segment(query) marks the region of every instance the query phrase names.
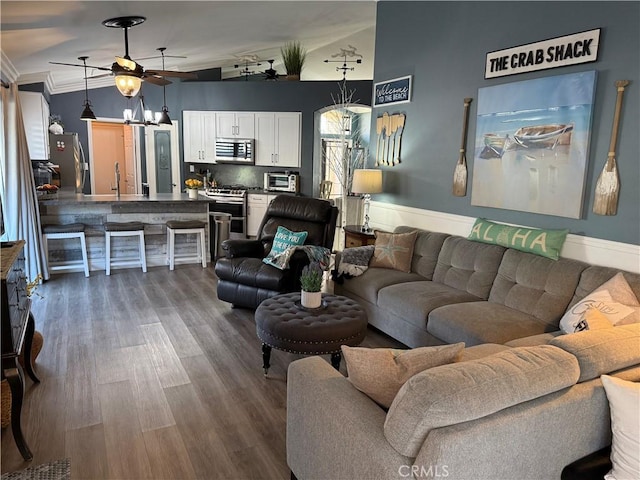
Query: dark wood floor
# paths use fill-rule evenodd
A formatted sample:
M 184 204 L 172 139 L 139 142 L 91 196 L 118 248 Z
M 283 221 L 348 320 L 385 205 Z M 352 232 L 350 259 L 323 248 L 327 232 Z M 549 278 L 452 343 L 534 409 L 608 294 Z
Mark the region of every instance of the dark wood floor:
M 152 268 L 145 274 L 138 269 L 115 270 L 109 278 L 102 272 L 92 272 L 90 279 L 79 273 L 55 275 L 32 295 L 37 328 L 44 335 L 44 346 L 36 365 L 41 384 L 28 383 L 23 414 L 23 432 L 35 456 L 31 463 L 22 461 L 9 428 L 2 431 L 1 448 L 2 474 L 62 458 L 70 458 L 73 479 L 289 479 L 285 450 L 286 399 L 286 368 L 297 356 L 274 350 L 268 379 L 262 375 L 260 343 L 256 337 L 252 311 L 232 308 L 216 298 L 216 279 L 212 267 L 178 266 L 172 273 L 163 267 Z M 371 329 L 363 346 L 399 346 L 395 341 Z

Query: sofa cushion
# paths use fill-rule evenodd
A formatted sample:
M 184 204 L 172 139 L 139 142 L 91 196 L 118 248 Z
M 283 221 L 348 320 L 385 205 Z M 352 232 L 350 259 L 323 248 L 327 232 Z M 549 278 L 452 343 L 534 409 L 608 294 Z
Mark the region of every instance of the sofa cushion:
M 511 347 L 519 347 L 528 346 L 545 345 L 550 343 L 553 339 L 562 334 L 561 330 L 557 330 L 552 332 L 539 334 L 513 340 L 506 342 L 505 345 Z
M 383 288 L 390 285 L 403 284 L 407 282 L 420 281 L 425 279 L 416 273 L 407 273 L 383 268 L 369 267 L 365 274 L 360 276 L 345 280 L 342 285 L 335 284 L 335 292 L 338 294 L 352 294 L 366 300 L 375 305 L 378 300 L 378 292 Z
M 460 360 L 461 362 L 474 360 L 492 355 L 499 352 L 510 349 L 511 348 L 504 345 L 488 343 L 472 346 L 463 350 Z
M 604 477 L 608 480 L 640 479 L 640 384 L 619 379 L 604 374 L 601 378 L 609 403 L 613 436 L 611 452 L 612 470 Z
M 535 254 L 556 260 L 560 257 L 560 253 L 568 232 L 568 229 L 558 230 L 553 230 L 535 229 L 508 225 L 492 222 L 479 217 L 476 221 L 468 238 L 472 240 L 491 244 L 495 244 L 514 249 Z
M 482 299 L 487 299 L 498 270 L 505 249 L 501 246 L 489 245 L 471 241 L 457 236 L 449 236 L 443 243 L 433 277 L 433 281 L 464 291 Z
M 585 317 L 587 313 L 595 310 L 602 313 L 613 325 L 635 323 L 640 323 L 640 304 L 622 272 L 618 273 L 580 300 L 565 312 L 560 322 L 560 327 L 563 332 L 568 333 L 589 329 Z
M 391 233 L 376 231 L 375 247 L 373 256 L 370 261 L 370 266 L 373 267 L 387 268 L 409 273 L 411 270 L 411 265 L 414 247 L 418 231 L 414 231 L 406 233 Z
M 485 301 L 474 301 L 476 302 L 452 304 L 435 309 L 429 314 L 427 325 L 427 332 L 446 343 L 464 341 L 468 346 L 486 343 L 494 343 L 503 344 L 514 339 L 540 334 L 557 329 L 542 322 L 534 316 L 506 306 Z
M 556 347 L 545 345 L 544 346 L 514 348 L 476 360 L 436 367 L 417 374 L 405 383 L 394 400 L 385 420 L 384 433 L 390 444 L 401 454 L 410 457 L 416 457 L 427 435 L 432 429 L 464 422 L 483 417 L 517 404 L 569 387 L 575 383 L 579 375 L 578 363 L 574 356 Z
M 428 315 L 435 308 L 453 303 L 468 302 L 476 302 L 479 298 L 465 291 L 456 289 L 452 287 L 431 281 L 420 281 L 391 285 L 383 288 L 378 292 L 377 306 L 385 311 L 389 312 L 420 328 L 426 328 Z
M 570 306 L 575 304 L 587 295 L 616 275 L 620 270 L 608 267 L 598 266 L 588 266 L 582 273 L 578 284 L 575 290 Z M 640 274 L 623 271 L 623 275 L 637 298 L 640 299 Z
M 387 348 L 370 348 L 342 346 L 341 349 L 346 363 L 349 381 L 357 388 L 385 408 L 389 408 L 398 391 L 407 380 L 414 375 L 427 369 L 456 361 L 464 348 L 463 342 L 458 344 L 426 347 L 422 347 L 406 350 Z
M 584 331 L 568 335 L 561 335 L 550 342 L 551 345 L 556 346 L 574 355 L 578 360 L 580 367 L 580 374 L 579 383 L 640 363 L 640 324 L 630 324 L 602 330 Z
M 444 242 L 450 235 L 438 232 L 432 232 L 424 230 L 417 230 L 418 235 L 414 247 L 411 271 L 416 273 L 428 280 L 432 280 L 440 251 Z M 414 227 L 404 226 L 399 226 L 394 229 L 394 233 L 407 233 L 416 230 Z
M 489 297 L 489 302 L 501 304 L 528 314 L 553 327 L 557 331 L 560 320 L 573 296 L 575 289 L 578 284 L 581 272 L 588 266 L 578 261 L 562 258 L 556 261 L 531 254 L 509 249 L 505 253 Z

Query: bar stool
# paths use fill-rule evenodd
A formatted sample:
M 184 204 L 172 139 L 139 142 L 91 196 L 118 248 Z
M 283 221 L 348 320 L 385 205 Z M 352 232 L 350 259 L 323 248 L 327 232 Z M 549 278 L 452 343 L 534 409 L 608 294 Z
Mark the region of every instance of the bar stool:
M 57 271 L 77 270 L 79 268 L 84 268 L 85 277 L 89 277 L 89 270 L 85 234 L 85 225 L 81 223 L 73 223 L 75 224 L 57 225 L 43 225 L 43 245 L 47 267 L 50 272 Z M 75 260 L 49 263 L 49 240 L 68 239 L 76 238 L 80 239 L 80 244 L 82 256 L 82 260 Z
M 144 232 L 144 224 L 141 222 L 104 222 L 105 234 L 105 267 L 106 275 L 110 275 L 111 266 L 141 266 L 143 272 L 147 272 Z M 111 259 L 111 237 L 126 237 L 128 236 L 139 236 L 139 253 L 138 258 L 132 259 L 121 260 L 113 262 Z
M 178 234 L 198 234 L 197 239 L 196 253 L 195 257 L 191 256 L 180 256 L 181 259 L 195 260 L 202 263 L 204 269 L 207 265 L 207 260 L 205 251 L 206 223 L 202 221 L 192 220 L 194 221 L 185 221 L 171 220 L 166 222 L 167 232 L 167 262 L 172 272 L 174 270 L 175 262 L 175 236 Z

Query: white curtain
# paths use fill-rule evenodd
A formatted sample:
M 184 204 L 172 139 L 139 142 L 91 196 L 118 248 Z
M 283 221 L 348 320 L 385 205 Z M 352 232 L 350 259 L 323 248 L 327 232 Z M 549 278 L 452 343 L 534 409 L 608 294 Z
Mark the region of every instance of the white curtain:
M 49 278 L 43 258 L 40 218 L 32 167 L 29 156 L 27 142 L 20 105 L 17 85 L 13 83 L 7 88 L 1 88 L 2 128 L 2 150 L 0 197 L 2 204 L 5 233 L 2 237 L 2 241 L 25 240 L 26 244 L 24 248 L 27 281 L 32 282 L 39 278 Z

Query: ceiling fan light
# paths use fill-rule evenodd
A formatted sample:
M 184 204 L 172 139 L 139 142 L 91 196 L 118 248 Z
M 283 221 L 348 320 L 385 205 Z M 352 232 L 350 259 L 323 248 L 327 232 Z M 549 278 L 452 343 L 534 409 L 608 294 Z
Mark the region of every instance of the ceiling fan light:
M 84 107 L 84 109 L 81 115 L 80 119 L 83 120 L 87 121 L 96 120 L 96 117 L 90 106 L 90 102 L 85 102 Z
M 116 86 L 122 95 L 128 98 L 130 98 L 138 94 L 141 87 L 142 80 L 138 77 L 130 75 L 121 74 L 114 77 Z
M 160 124 L 172 125 L 172 122 L 170 118 L 168 113 L 169 113 L 168 109 L 166 106 L 162 106 L 162 111 L 158 120 L 157 123 Z

